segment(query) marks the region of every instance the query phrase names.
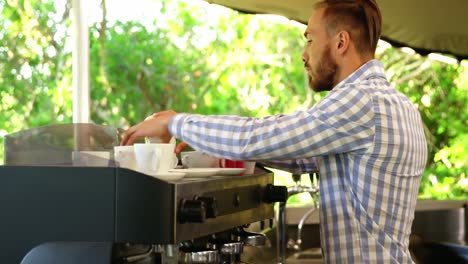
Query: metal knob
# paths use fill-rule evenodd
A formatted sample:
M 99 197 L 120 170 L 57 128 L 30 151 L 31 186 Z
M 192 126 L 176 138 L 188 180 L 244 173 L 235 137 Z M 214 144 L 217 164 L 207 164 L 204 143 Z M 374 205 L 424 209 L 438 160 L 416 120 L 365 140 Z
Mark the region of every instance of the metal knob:
M 286 187 L 284 186 L 275 186 L 271 184 L 268 184 L 265 189 L 264 196 L 264 201 L 267 203 L 282 202 L 286 202 L 286 201 L 288 197 L 288 191 Z
M 214 218 L 218 216 L 218 208 L 217 201 L 215 197 L 211 197 L 207 196 L 208 197 L 201 196 L 203 197 L 197 197 L 194 199 L 204 202 L 206 210 L 206 218 Z
M 206 209 L 205 204 L 203 201 L 199 200 L 191 200 L 181 199 L 179 208 L 178 213 L 178 220 L 180 223 L 191 222 L 202 223 L 205 221 L 206 217 Z
M 298 182 L 300 182 L 301 178 L 301 174 L 292 174 L 293 181 L 297 183 Z

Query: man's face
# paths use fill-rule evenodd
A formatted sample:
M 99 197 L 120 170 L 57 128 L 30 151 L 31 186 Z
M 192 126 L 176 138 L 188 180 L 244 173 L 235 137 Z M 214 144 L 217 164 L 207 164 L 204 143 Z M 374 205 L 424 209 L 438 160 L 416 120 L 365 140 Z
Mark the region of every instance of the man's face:
M 324 9 L 319 9 L 314 12 L 309 20 L 307 29 L 304 35 L 306 37 L 307 41 L 306 47 L 302 56 L 305 68 L 308 74 L 309 86 L 316 92 L 333 90 L 331 89 L 335 86 L 336 77 L 338 70 L 338 66 L 331 53 L 331 46 L 330 42 L 331 40 L 326 31 L 325 22 L 323 19 L 323 13 Z

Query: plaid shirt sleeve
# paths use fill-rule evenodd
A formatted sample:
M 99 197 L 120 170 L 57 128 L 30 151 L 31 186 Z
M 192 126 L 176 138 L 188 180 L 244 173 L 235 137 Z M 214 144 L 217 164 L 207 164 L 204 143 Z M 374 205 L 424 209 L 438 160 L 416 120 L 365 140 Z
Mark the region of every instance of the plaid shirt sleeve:
M 220 156 L 236 160 L 245 160 L 268 161 L 274 166 L 300 172 L 311 171 L 314 164 L 310 157 L 353 151 L 366 148 L 372 143 L 374 131 L 373 126 L 373 117 L 370 99 L 366 102 L 362 99 L 365 95 L 356 90 L 354 94 L 347 94 L 347 99 L 340 98 L 340 93 L 333 93 L 326 97 L 321 103 L 307 111 L 298 111 L 288 115 L 279 115 L 262 118 L 251 118 L 232 116 L 210 116 L 183 114 L 177 114 L 170 122 L 170 132 L 179 139 L 184 141 L 194 148 L 215 156 Z

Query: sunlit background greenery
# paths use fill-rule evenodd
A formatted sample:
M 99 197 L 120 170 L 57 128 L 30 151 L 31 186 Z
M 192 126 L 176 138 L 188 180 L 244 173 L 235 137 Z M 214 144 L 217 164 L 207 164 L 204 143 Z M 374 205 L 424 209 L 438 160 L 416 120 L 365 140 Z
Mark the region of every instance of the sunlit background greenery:
M 232 114 L 258 117 L 309 108 L 325 95 L 315 94 L 308 89 L 301 59 L 304 43 L 302 36 L 305 26 L 278 16 L 248 15 L 200 1 L 164 0 L 105 1 L 95 0 L 89 10 L 90 18 L 91 118 L 94 123 L 126 128 L 154 112 L 170 108 L 176 111 L 209 114 Z M 72 122 L 72 73 L 70 0 L 0 0 L 0 125 L 0 164 L 3 163 L 3 136 L 20 130 L 47 125 Z M 409 49 L 396 49 L 383 42 L 379 44 L 377 58 L 384 62 L 390 80 L 418 106 L 425 124 L 430 156 L 420 189 L 420 198 L 457 199 L 468 198 L 467 164 L 468 160 L 468 72 L 462 63 L 448 64 L 415 54 Z M 278 172 L 276 179 L 281 184 L 294 184 L 286 172 Z M 303 201 L 308 202 L 307 198 L 296 198 Z

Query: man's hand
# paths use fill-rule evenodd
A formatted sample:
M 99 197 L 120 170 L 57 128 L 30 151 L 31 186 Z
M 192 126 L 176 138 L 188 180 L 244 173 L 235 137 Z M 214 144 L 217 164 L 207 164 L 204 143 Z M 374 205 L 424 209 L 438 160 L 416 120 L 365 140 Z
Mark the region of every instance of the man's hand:
M 163 142 L 169 142 L 172 136 L 168 129 L 169 122 L 173 116 L 178 113 L 170 110 L 154 114 L 140 123 L 128 129 L 124 134 L 124 136 L 121 142 L 121 145 L 132 145 L 134 142 L 143 137 L 154 137 L 162 139 Z

